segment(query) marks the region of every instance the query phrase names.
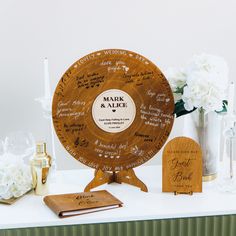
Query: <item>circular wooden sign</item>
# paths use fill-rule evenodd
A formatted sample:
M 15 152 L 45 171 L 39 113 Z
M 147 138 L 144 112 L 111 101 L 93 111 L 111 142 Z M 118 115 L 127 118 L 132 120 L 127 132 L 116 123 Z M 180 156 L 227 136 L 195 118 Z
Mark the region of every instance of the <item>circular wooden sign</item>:
M 161 72 L 152 62 L 140 55 L 131 51 L 115 49 L 96 51 L 80 59 L 69 68 L 58 83 L 53 100 L 52 115 L 55 129 L 61 143 L 72 156 L 87 166 L 105 171 L 117 171 L 130 169 L 140 165 L 152 158 L 161 148 L 167 139 L 172 128 L 174 118 L 173 114 L 174 108 L 174 101 L 172 92 L 167 80 Z

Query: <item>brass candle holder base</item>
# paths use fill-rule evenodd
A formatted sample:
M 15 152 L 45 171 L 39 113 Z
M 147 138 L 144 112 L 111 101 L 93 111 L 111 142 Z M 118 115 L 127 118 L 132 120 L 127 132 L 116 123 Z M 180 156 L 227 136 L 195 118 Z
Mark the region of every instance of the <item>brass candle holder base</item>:
M 202 181 L 205 182 L 214 181 L 212 180 L 216 179 L 217 175 L 216 173 L 214 174 L 203 176 L 202 177 Z

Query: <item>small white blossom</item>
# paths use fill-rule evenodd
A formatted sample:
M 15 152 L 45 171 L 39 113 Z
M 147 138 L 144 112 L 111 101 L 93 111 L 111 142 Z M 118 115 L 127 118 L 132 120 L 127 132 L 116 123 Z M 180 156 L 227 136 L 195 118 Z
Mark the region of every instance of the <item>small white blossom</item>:
M 168 80 L 173 91 L 175 91 L 179 88 L 182 88 L 186 83 L 187 78 L 185 70 L 183 68 L 179 69 L 175 68 L 170 68 L 166 70 L 165 74 L 168 79 Z
M 170 85 L 173 92 L 175 102 L 179 101 L 182 97 L 181 89 L 185 86 L 187 77 L 186 78 L 186 73 L 183 68 L 179 69 L 175 68 L 169 68 L 166 72 L 165 70 L 165 74 L 168 80 Z
M 5 199 L 9 199 L 13 197 L 17 198 L 21 196 L 27 192 L 32 188 L 32 178 L 31 174 L 30 167 L 25 164 L 24 163 L 22 159 L 13 155 L 9 154 L 5 154 L 1 156 L 0 157 L 0 198 Z

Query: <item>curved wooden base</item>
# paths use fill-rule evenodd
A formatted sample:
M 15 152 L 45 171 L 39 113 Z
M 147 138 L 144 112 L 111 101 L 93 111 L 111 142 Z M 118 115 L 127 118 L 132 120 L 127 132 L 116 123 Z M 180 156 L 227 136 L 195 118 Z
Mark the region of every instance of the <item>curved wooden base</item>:
M 92 181 L 88 184 L 84 190 L 85 192 L 89 192 L 90 190 L 103 184 L 108 183 L 108 184 L 114 182 L 121 184 L 122 183 L 127 183 L 127 184 L 135 186 L 141 189 L 141 191 L 148 192 L 148 190 L 146 186 L 135 174 L 134 170 L 132 169 L 125 170 L 117 172 L 109 172 L 103 171 L 99 169 L 95 171 L 95 175 Z

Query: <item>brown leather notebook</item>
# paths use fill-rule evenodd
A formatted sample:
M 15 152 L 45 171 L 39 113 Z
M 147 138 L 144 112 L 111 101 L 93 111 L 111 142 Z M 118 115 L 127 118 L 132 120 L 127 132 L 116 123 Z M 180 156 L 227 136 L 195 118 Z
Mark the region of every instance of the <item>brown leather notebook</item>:
M 122 207 L 122 202 L 116 198 L 111 194 L 105 190 L 101 190 L 99 191 L 88 192 L 76 193 L 67 194 L 51 195 L 45 196 L 43 200 L 44 200 L 45 204 L 60 217 L 65 217 L 84 214 L 94 212 L 100 211 Z

